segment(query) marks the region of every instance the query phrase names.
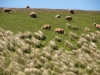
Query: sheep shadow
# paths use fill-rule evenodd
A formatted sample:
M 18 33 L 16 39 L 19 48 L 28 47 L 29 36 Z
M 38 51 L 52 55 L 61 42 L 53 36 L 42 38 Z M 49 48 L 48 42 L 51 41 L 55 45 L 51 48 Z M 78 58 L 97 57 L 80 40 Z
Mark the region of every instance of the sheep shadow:
M 30 18 L 39 18 L 37 16 L 35 17 L 31 17 L 30 15 Z

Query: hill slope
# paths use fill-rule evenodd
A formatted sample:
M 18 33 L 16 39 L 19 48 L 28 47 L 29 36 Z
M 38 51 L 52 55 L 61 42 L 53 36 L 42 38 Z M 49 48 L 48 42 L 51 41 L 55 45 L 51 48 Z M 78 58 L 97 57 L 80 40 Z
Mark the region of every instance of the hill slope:
M 75 10 L 75 14 L 70 14 L 68 10 L 61 10 L 41 9 L 21 9 L 13 8 L 11 12 L 10 13 L 6 13 L 2 12 L 2 8 L 0 8 L 0 57 L 0 61 L 1 65 L 0 66 L 0 75 L 12 75 L 10 74 L 17 75 L 32 75 L 30 74 L 39 75 L 84 75 L 82 74 L 91 75 L 99 75 L 100 73 L 100 45 L 100 31 L 95 28 L 94 23 L 100 23 L 100 12 L 96 11 L 87 11 Z M 58 27 L 60 27 L 65 30 L 65 34 L 59 34 L 54 32 L 54 29 Z M 50 24 L 51 26 L 51 30 L 41 30 L 41 26 L 45 25 L 43 24 Z M 33 11 L 37 13 L 37 18 L 30 18 L 29 14 Z M 65 20 L 65 16 L 69 16 L 69 15 L 73 17 L 72 21 L 69 21 Z M 58 14 L 62 14 L 61 18 L 54 18 L 56 17 L 54 16 Z
M 3 14 L 2 9 L 0 9 L 0 27 L 6 30 L 10 30 L 15 33 L 17 33 L 19 31 L 23 32 L 28 31 L 34 32 L 40 30 L 41 30 L 41 26 L 43 26 L 45 24 L 50 24 L 52 26 L 51 31 L 46 30 L 42 30 L 45 35 L 47 38 L 47 43 L 50 39 L 51 41 L 54 37 L 56 35 L 60 36 L 63 39 L 68 39 L 69 30 L 70 31 L 71 31 L 79 35 L 82 33 L 85 33 L 85 27 L 91 28 L 89 29 L 94 32 L 94 31 L 98 30 L 94 27 L 93 23 L 99 23 L 100 21 L 100 17 L 99 19 L 100 15 L 99 17 L 100 12 L 92 11 L 85 11 L 77 10 L 76 9 L 75 14 L 70 14 L 68 10 L 59 10 L 43 9 L 12 9 L 12 11 L 8 14 L 9 13 L 4 13 Z M 64 28 L 65 32 L 66 32 L 66 36 L 65 36 L 58 34 L 54 33 L 54 29 L 56 28 L 59 27 Z M 68 23 L 74 26 L 76 26 L 80 29 L 79 30 L 75 30 L 77 31 L 70 29 L 66 28 L 66 23 Z M 39 18 L 30 18 L 29 15 L 31 11 L 32 13 L 32 11 L 36 12 L 38 17 Z M 68 15 L 72 16 L 73 20 L 71 22 L 67 21 L 65 21 L 65 16 L 66 16 Z M 58 14 L 61 14 L 62 15 L 61 18 L 57 19 L 58 18 L 54 18 L 56 17 L 54 16 Z

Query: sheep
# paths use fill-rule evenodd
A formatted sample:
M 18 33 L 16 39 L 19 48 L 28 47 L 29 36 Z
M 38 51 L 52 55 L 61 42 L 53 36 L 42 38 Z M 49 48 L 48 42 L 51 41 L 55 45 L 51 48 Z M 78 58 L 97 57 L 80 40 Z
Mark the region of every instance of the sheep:
M 4 12 L 6 13 L 7 11 L 8 13 L 13 10 L 9 8 L 4 8 L 3 11 Z
M 72 14 L 74 14 L 74 10 L 70 10 L 68 11 Z
M 51 25 L 47 24 L 46 24 L 42 26 L 41 29 L 51 29 Z
M 65 20 L 71 21 L 72 19 L 72 17 L 71 16 L 67 16 L 66 15 Z
M 100 29 L 100 24 L 98 24 L 94 23 L 95 27 L 98 29 Z
M 55 18 L 61 18 L 61 15 L 56 15 Z
M 58 33 L 60 33 L 64 34 L 64 29 L 62 28 L 56 28 L 54 31 Z
M 26 6 L 26 8 L 31 8 L 28 6 Z
M 34 12 L 31 12 L 30 15 L 30 17 L 36 18 L 37 16 L 38 15 Z

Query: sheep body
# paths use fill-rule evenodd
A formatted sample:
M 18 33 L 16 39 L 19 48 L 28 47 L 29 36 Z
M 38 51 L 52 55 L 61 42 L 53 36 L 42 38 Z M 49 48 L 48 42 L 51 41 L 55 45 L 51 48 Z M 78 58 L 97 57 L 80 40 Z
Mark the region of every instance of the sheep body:
M 67 20 L 71 21 L 72 19 L 72 17 L 71 16 L 67 16 L 66 15 L 65 20 Z
M 42 26 L 41 29 L 51 29 L 51 25 L 47 24 L 46 24 Z
M 100 24 L 98 24 L 94 23 L 95 27 L 98 29 L 100 29 Z
M 56 15 L 55 18 L 61 18 L 61 15 Z
M 9 8 L 5 8 L 4 7 L 3 12 L 7 12 L 10 13 L 8 12 L 13 11 Z
M 38 15 L 34 12 L 31 12 L 30 15 L 30 17 L 36 18 L 37 16 Z
M 58 33 L 60 33 L 64 34 L 64 29 L 62 28 L 56 28 L 54 31 Z
M 68 11 L 72 14 L 74 14 L 74 10 L 70 10 Z
M 26 8 L 31 8 L 28 6 L 26 6 Z

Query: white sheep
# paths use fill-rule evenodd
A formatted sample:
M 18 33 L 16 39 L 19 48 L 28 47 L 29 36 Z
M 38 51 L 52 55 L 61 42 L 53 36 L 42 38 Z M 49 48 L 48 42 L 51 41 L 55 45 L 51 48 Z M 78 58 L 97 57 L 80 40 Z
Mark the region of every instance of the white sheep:
M 62 28 L 56 28 L 54 31 L 58 33 L 60 33 L 64 34 L 64 29 Z
M 56 15 L 55 18 L 61 18 L 61 15 Z
M 98 29 L 100 29 L 100 24 L 98 24 L 94 23 L 95 27 Z
M 41 29 L 51 29 L 51 25 L 47 24 L 46 24 L 42 26 Z
M 34 12 L 31 12 L 30 15 L 30 17 L 36 18 L 37 16 L 38 15 Z
M 13 10 L 9 8 L 5 8 L 4 7 L 3 12 L 8 12 L 8 13 Z
M 26 6 L 26 8 L 31 8 L 28 6 Z
M 72 14 L 74 14 L 74 10 L 70 10 L 68 11 Z
M 67 16 L 66 15 L 65 20 L 71 21 L 72 19 L 72 17 L 71 16 Z

